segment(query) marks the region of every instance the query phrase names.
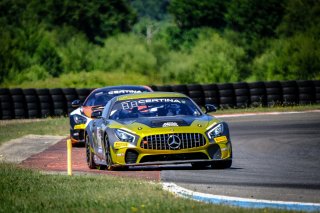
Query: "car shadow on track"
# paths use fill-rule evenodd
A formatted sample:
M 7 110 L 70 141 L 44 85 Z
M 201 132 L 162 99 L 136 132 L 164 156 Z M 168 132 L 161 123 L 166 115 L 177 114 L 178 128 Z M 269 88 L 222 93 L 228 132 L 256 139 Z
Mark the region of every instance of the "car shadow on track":
M 214 170 L 209 166 L 202 168 L 195 168 L 193 167 L 189 164 L 184 164 L 182 165 L 162 165 L 156 166 L 158 165 L 152 166 L 140 166 L 128 167 L 130 168 L 126 170 L 128 171 L 156 171 L 173 170 Z M 224 169 L 213 169 L 216 170 L 237 170 L 242 169 L 244 168 L 234 167 L 230 167 L 232 168 Z

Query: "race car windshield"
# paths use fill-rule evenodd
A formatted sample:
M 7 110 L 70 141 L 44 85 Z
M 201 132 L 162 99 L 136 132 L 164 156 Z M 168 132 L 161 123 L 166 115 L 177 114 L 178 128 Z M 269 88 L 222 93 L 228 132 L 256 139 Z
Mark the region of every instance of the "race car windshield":
M 83 106 L 105 106 L 106 103 L 114 97 L 117 96 L 125 94 L 140 93 L 145 91 L 140 90 L 126 89 L 119 89 L 117 90 L 112 90 L 98 91 L 91 94 L 84 103 Z
M 110 115 L 110 119 L 116 120 L 123 119 L 143 117 L 149 117 L 172 116 L 180 115 L 197 116 L 202 115 L 198 108 L 190 99 L 186 98 L 148 98 L 146 99 L 138 99 L 123 101 L 119 101 L 115 103 L 111 111 Z

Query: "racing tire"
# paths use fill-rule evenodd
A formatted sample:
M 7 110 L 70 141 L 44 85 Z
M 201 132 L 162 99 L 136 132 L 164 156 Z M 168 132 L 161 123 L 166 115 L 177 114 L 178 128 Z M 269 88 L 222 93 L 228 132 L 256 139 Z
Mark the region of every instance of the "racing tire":
M 230 168 L 232 164 L 232 160 L 223 160 L 221 161 L 217 161 L 211 164 L 211 168 L 214 169 L 225 169 Z
M 97 167 L 96 163 L 94 161 L 94 154 L 91 150 L 91 146 L 89 141 L 89 137 L 90 136 L 86 135 L 85 144 L 86 154 L 86 158 L 87 164 L 90 169 L 96 169 Z

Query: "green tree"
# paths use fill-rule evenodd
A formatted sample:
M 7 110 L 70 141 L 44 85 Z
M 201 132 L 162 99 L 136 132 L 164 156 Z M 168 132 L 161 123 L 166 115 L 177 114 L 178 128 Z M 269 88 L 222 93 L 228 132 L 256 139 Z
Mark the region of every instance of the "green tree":
M 202 1 L 196 0 L 171 0 L 169 7 L 169 12 L 173 15 L 178 26 L 183 29 L 188 29 L 200 27 L 211 27 L 219 29 L 223 28 L 225 25 L 224 14 L 226 11 L 226 5 L 229 0 L 200 0 Z
M 244 33 L 246 37 L 250 38 L 259 37 L 257 38 L 266 37 L 271 37 L 275 35 L 275 29 L 280 23 L 282 19 L 284 12 L 284 0 L 266 0 L 262 1 L 252 0 L 232 0 L 228 6 L 225 16 L 229 28 L 230 28 L 236 31 Z

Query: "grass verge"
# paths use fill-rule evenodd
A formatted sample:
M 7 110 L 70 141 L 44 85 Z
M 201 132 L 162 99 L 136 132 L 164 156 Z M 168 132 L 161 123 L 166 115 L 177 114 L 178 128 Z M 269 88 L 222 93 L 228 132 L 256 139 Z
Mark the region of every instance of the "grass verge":
M 178 198 L 163 190 L 161 184 L 151 184 L 146 181 L 102 175 L 93 175 L 71 176 L 43 174 L 39 172 L 20 168 L 11 164 L 0 163 L 0 212 L 176 212 L 248 212 L 248 209 L 201 203 L 186 199 Z M 266 209 L 250 209 L 249 212 L 285 212 L 285 211 Z
M 13 120 L 0 121 L 0 144 L 9 140 L 21 137 L 28 134 L 49 135 L 54 135 L 67 136 L 69 133 L 69 119 L 64 117 L 59 118 L 36 119 Z

